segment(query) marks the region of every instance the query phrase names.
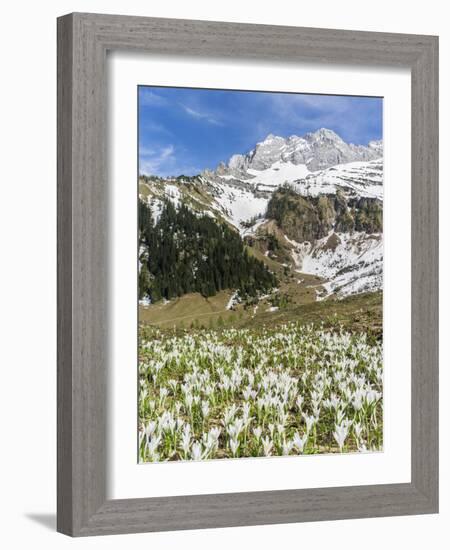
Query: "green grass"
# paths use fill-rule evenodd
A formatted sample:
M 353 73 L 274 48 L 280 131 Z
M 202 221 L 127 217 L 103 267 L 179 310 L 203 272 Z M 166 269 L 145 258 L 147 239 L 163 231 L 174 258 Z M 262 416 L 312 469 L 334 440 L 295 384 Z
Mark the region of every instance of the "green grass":
M 141 322 L 162 327 L 170 328 L 174 326 L 181 328 L 185 327 L 188 328 L 192 323 L 206 327 L 219 323 L 220 318 L 224 322 L 228 323 L 237 321 L 239 318 L 239 312 L 225 310 L 232 293 L 228 291 L 223 291 L 207 299 L 198 293 L 187 294 L 181 297 L 174 299 L 167 303 L 160 302 L 154 305 L 147 307 L 140 307 L 139 318 Z
M 198 294 L 189 294 L 173 300 L 165 304 L 161 302 L 148 307 L 140 307 L 139 318 L 141 323 L 164 328 L 185 328 L 196 327 L 215 328 L 219 325 L 248 328 L 266 325 L 276 325 L 294 321 L 304 325 L 312 323 L 331 329 L 340 326 L 352 332 L 365 333 L 372 338 L 382 339 L 382 292 L 358 295 L 339 300 L 315 301 L 315 289 L 304 283 L 300 285 L 295 282 L 284 282 L 280 287 L 280 293 L 286 295 L 290 301 L 286 307 L 272 312 L 267 311 L 271 305 L 270 300 L 261 300 L 255 313 L 253 306 L 246 309 L 240 304 L 233 311 L 225 310 L 232 292 L 223 291 L 208 299 Z
M 292 321 L 296 321 L 304 325 L 311 324 L 321 325 L 327 328 L 332 329 L 341 327 L 352 332 L 364 333 L 374 339 L 382 339 L 382 292 L 377 292 L 353 296 L 340 300 L 327 300 L 319 302 L 311 302 L 270 313 L 264 313 L 253 319 L 253 324 L 258 325 L 271 324 L 275 325 Z M 248 326 L 245 322 L 241 326 Z

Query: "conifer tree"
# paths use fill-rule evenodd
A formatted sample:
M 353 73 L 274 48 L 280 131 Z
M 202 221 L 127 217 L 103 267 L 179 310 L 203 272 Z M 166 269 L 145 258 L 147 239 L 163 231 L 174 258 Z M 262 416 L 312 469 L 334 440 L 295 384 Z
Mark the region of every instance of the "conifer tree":
M 198 292 L 207 298 L 224 289 L 238 289 L 242 295 L 256 296 L 258 292 L 265 292 L 276 284 L 276 278 L 267 268 L 264 263 L 249 255 L 239 234 L 228 226 L 209 217 L 195 215 L 184 203 L 177 209 L 169 200 L 163 204 L 158 220 L 154 220 L 149 206 L 140 200 L 139 209 L 139 223 L 140 247 L 144 247 L 146 253 L 139 277 L 139 293 L 141 297 L 149 296 L 153 302 L 162 298 L 169 299 L 191 292 Z

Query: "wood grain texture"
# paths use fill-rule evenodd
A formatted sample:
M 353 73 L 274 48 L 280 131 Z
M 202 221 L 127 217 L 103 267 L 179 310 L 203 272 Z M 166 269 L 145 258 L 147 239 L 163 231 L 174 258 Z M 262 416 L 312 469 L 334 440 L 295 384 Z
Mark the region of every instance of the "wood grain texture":
M 436 39 L 421 54 L 412 67 L 412 224 L 411 242 L 412 260 L 411 332 L 412 348 L 412 478 L 416 488 L 432 500 L 437 510 L 438 506 L 438 313 L 439 308 L 438 285 L 438 135 L 438 44 Z
M 72 522 L 72 505 L 73 497 L 71 429 L 72 423 L 72 386 L 71 382 L 72 360 L 72 294 L 71 290 L 72 270 L 71 252 L 72 248 L 72 233 L 71 229 L 72 209 L 71 177 L 72 163 L 72 102 L 71 98 L 72 82 L 72 19 L 69 17 L 58 20 L 58 51 L 57 66 L 58 100 L 57 110 L 58 114 L 57 191 L 58 216 L 57 221 L 57 314 L 58 318 L 57 329 L 57 391 L 58 395 L 57 414 L 58 437 L 57 454 L 57 530 L 68 532 Z
M 58 531 L 74 536 L 311 521 L 437 512 L 438 506 L 438 170 L 438 42 L 437 37 L 275 26 L 86 14 L 69 14 L 58 21 Z M 411 67 L 412 79 L 412 466 L 412 482 L 405 484 L 187 496 L 107 501 L 106 496 L 106 390 L 108 366 L 108 226 L 109 196 L 106 166 L 106 51 L 125 49 L 154 54 L 243 58 L 292 63 L 303 62 Z

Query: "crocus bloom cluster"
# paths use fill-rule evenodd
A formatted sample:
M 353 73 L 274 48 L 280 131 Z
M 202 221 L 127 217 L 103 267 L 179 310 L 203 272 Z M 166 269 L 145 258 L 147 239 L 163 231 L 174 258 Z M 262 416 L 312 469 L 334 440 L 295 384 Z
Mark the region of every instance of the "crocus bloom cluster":
M 379 343 L 369 343 L 365 334 L 352 334 L 342 331 L 329 332 L 316 327 L 291 323 L 274 328 L 234 329 L 219 331 L 198 330 L 188 333 L 145 328 L 140 333 L 139 398 L 139 437 L 140 461 L 145 462 L 175 460 L 200 460 L 220 458 L 293 455 L 335 452 L 359 452 L 376 451 L 382 449 L 382 349 Z

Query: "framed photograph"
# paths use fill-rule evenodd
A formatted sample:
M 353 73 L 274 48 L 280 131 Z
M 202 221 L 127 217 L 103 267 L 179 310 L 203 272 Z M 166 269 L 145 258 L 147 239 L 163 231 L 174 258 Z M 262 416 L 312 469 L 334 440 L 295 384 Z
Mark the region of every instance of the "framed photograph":
M 58 19 L 58 531 L 76 536 L 432 513 L 438 512 L 438 37 L 72 13 Z

